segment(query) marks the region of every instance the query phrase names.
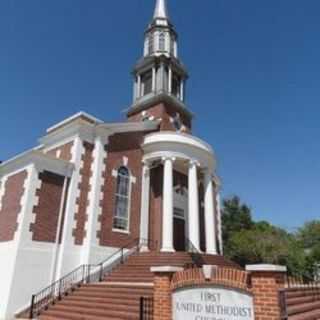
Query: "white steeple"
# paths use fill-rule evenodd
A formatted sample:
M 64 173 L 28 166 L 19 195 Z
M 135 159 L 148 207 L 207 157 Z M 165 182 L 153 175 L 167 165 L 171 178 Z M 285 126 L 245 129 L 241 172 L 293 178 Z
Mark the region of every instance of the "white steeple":
M 154 19 L 160 18 L 161 19 L 169 19 L 167 7 L 166 2 L 166 0 L 157 0 L 155 9 L 154 14 Z

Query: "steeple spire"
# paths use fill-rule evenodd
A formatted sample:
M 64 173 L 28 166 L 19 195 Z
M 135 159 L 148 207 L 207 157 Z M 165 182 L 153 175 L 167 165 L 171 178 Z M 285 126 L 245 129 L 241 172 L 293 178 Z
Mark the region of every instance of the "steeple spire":
M 169 19 L 167 7 L 166 2 L 166 0 L 157 0 L 155 9 L 154 14 L 154 19 L 160 18 L 161 19 Z
M 182 112 L 191 121 L 192 116 L 188 111 L 185 105 L 185 84 L 188 78 L 188 74 L 178 55 L 178 35 L 174 27 L 169 18 L 166 0 L 156 0 L 154 13 L 151 21 L 145 31 L 143 57 L 138 61 L 133 70 L 134 80 L 134 87 L 133 104 L 128 113 L 129 116 L 140 112 L 145 111 L 160 102 L 170 104 L 170 108 L 174 108 L 181 116 Z

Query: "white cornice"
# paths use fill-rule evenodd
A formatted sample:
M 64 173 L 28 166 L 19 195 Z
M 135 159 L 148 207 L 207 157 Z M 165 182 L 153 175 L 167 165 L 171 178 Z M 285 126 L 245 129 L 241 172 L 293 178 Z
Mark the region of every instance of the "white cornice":
M 14 172 L 18 171 L 30 165 L 35 165 L 38 171 L 42 171 L 46 170 L 60 175 L 70 177 L 74 168 L 73 164 L 63 160 L 55 158 L 49 155 L 43 153 L 39 151 L 32 149 L 17 156 L 5 162 L 0 165 L 0 178 Z
M 67 124 L 64 128 L 60 130 L 54 131 L 39 139 L 39 143 L 46 149 L 49 149 L 59 144 L 64 141 L 69 141 L 78 136 L 83 140 L 93 143 L 96 137 L 100 136 L 107 140 L 110 135 L 117 133 L 128 132 L 149 131 L 156 130 L 161 122 L 158 121 L 147 121 L 143 122 L 133 122 L 111 123 L 102 123 L 95 125 L 91 124 L 75 123 L 71 123 Z

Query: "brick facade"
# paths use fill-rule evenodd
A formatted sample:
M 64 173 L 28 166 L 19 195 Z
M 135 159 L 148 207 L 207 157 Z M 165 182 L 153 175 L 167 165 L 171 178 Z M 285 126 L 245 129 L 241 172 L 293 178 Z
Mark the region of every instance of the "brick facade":
M 160 131 L 176 131 L 170 119 L 175 117 L 178 112 L 182 123 L 186 128 L 188 133 L 190 133 L 192 129 L 192 120 L 190 117 L 178 110 L 174 107 L 164 103 L 160 103 L 150 107 L 146 110 L 150 116 L 154 116 L 156 120 L 157 119 L 162 119 L 160 126 Z M 142 111 L 129 115 L 128 120 L 134 122 L 138 122 L 142 120 Z
M 101 228 L 98 232 L 98 236 L 100 245 L 105 246 L 120 247 L 126 245 L 130 241 L 139 238 L 140 228 L 141 189 L 142 161 L 142 154 L 141 145 L 145 133 L 141 132 L 136 132 L 132 133 L 122 133 L 116 134 L 110 137 L 107 149 L 108 154 L 106 167 L 105 182 L 103 189 L 104 194 L 102 202 L 102 213 L 98 220 L 101 224 Z M 131 183 L 131 193 L 129 219 L 130 224 L 128 233 L 113 231 L 113 217 L 115 209 L 115 195 L 117 178 L 113 175 L 113 171 L 117 171 L 119 167 L 126 164 L 126 159 L 128 159 L 127 166 L 130 172 L 131 176 L 135 178 L 135 183 Z
M 27 178 L 28 174 L 26 170 L 24 170 L 7 178 L 3 185 L 4 190 L 3 195 L 1 200 L 0 221 L 0 242 L 6 242 L 14 240 L 15 233 L 18 228 L 18 216 L 21 210 L 21 200 L 23 196 L 25 191 L 24 186 L 25 181 Z
M 34 241 L 54 243 L 56 240 L 56 236 L 58 228 L 58 223 L 61 203 L 63 190 L 64 181 L 64 177 L 47 171 L 45 171 L 39 174 L 39 179 L 41 183 L 40 189 L 37 189 L 36 194 L 39 200 L 37 205 L 33 208 L 33 212 L 35 216 L 34 223 L 30 224 L 30 232 L 32 232 L 32 240 Z
M 48 154 L 63 160 L 67 161 L 71 161 L 72 157 L 72 155 L 73 141 L 70 142 L 53 149 L 50 150 L 46 153 Z

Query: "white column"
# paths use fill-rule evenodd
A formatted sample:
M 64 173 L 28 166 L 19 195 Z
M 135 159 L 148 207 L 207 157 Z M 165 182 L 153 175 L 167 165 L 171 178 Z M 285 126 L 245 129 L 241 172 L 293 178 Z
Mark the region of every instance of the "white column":
M 174 158 L 164 158 L 164 168 L 163 191 L 163 208 L 162 231 L 162 247 L 161 252 L 175 252 L 173 245 L 173 164 Z
M 104 161 L 106 157 L 105 145 L 107 142 L 108 137 L 105 135 L 101 136 L 99 135 L 95 138 L 95 142 L 93 154 L 93 162 L 91 167 L 92 175 L 90 181 L 91 189 L 89 193 L 89 204 L 87 210 L 88 220 L 86 224 L 87 235 L 84 240 L 82 259 L 82 264 L 89 264 L 96 263 L 96 261 L 92 261 L 92 249 L 98 246 L 97 233 L 98 221 L 98 217 L 101 213 L 101 209 L 100 202 L 102 199 L 102 194 L 101 190 L 104 181 L 103 174 L 105 167 Z
M 222 225 L 222 221 L 221 204 L 221 200 L 219 191 L 217 189 L 216 194 L 217 212 L 217 217 L 218 231 L 219 247 L 219 251 L 220 255 L 223 255 L 223 242 Z
M 137 77 L 134 77 L 133 92 L 133 100 L 134 102 L 137 98 Z
M 142 176 L 142 185 L 141 200 L 140 231 L 140 238 L 141 252 L 145 252 L 149 251 L 148 243 L 149 237 L 149 216 L 150 194 L 150 170 L 148 164 L 149 163 L 143 163 Z
M 200 241 L 199 218 L 199 203 L 198 182 L 197 167 L 198 163 L 195 161 L 190 161 L 189 165 L 188 184 L 189 196 L 188 194 L 189 206 L 188 211 L 189 217 L 188 221 L 189 229 L 189 239 L 196 249 L 200 251 Z
M 61 245 L 58 256 L 56 281 L 65 274 L 75 268 L 76 266 L 81 264 L 81 257 L 77 254 L 79 252 L 74 250 L 74 239 L 72 233 L 74 226 L 74 215 L 77 210 L 77 205 L 76 201 L 79 194 L 79 184 L 81 180 L 81 175 L 80 173 L 82 160 L 82 156 L 84 152 L 83 142 L 80 136 L 77 136 L 74 141 L 72 151 L 73 156 L 71 161 L 75 166 L 70 182 L 68 191 L 66 208 L 65 212 L 64 223 L 62 233 L 62 238 Z
M 184 101 L 184 80 L 181 80 L 180 87 L 180 100 L 183 101 Z
M 212 179 L 212 175 L 211 173 L 208 169 L 205 173 L 205 225 L 206 247 L 206 252 L 209 254 L 217 254 L 216 236 L 215 221 L 215 220 L 214 197 Z
M 155 65 L 152 69 L 152 92 L 155 92 L 156 90 L 156 69 Z
M 172 92 L 172 70 L 171 66 L 169 66 L 169 70 L 168 81 L 168 91 L 170 95 Z

